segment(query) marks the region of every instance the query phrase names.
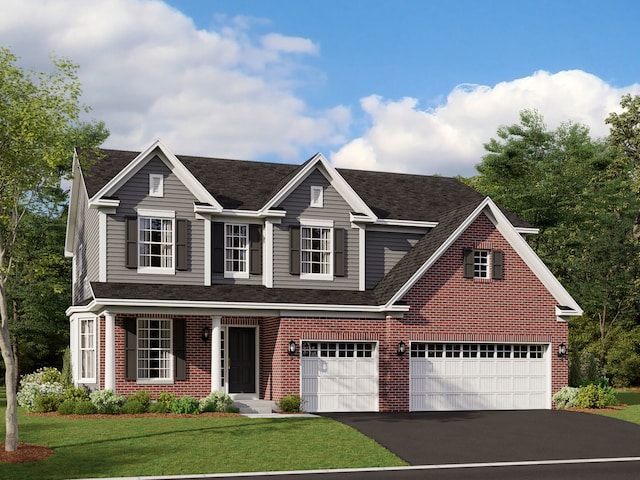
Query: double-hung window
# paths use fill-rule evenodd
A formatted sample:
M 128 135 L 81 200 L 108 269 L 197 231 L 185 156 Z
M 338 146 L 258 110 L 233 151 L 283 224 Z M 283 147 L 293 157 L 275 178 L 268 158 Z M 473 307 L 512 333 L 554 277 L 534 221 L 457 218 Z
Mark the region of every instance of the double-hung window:
M 138 210 L 138 271 L 145 273 L 174 273 L 175 241 L 175 212 Z
M 81 381 L 86 382 L 96 382 L 96 332 L 95 327 L 96 323 L 94 318 L 81 318 L 79 322 L 80 366 L 79 376 Z
M 165 381 L 172 380 L 172 352 L 171 348 L 172 342 L 172 323 L 171 319 L 151 319 L 139 318 L 137 328 L 137 378 L 141 381 Z
M 500 250 L 480 249 L 464 249 L 464 277 L 472 279 L 489 280 L 502 280 L 504 277 L 504 252 Z
M 246 224 L 225 224 L 225 266 L 224 271 L 225 277 L 238 278 L 249 278 L 249 226 Z
M 333 265 L 332 250 L 333 226 L 332 222 L 324 222 L 317 221 L 310 223 L 301 223 L 300 230 L 300 255 L 301 263 L 300 274 L 301 278 L 325 279 L 329 280 L 333 279 Z

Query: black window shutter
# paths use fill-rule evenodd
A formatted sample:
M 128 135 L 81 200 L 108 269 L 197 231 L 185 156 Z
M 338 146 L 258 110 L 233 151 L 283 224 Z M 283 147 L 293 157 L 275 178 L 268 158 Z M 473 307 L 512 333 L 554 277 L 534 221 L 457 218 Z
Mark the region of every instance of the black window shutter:
M 474 251 L 471 249 L 464 249 L 464 278 L 474 278 Z
M 130 380 L 137 380 L 137 318 L 124 318 L 125 342 L 125 379 Z
M 262 227 L 259 225 L 250 225 L 249 228 L 250 256 L 250 274 L 258 275 L 262 274 Z
M 137 268 L 138 264 L 138 223 L 136 217 L 125 217 L 125 264 L 126 268 Z
M 175 380 L 187 380 L 186 349 L 186 321 L 183 319 L 173 319 L 173 343 L 174 365 L 175 373 L 174 371 Z
M 301 260 L 300 253 L 300 225 L 293 225 L 289 227 L 290 233 L 290 274 L 295 275 L 300 275 L 300 264 Z
M 178 219 L 176 222 L 176 269 L 182 271 L 186 271 L 188 266 L 188 221 L 185 219 Z
M 492 274 L 492 278 L 498 280 L 502 280 L 504 273 L 503 261 L 504 257 L 504 252 L 499 250 L 495 250 L 491 252 L 492 258 L 493 269 Z
M 224 222 L 212 222 L 212 269 L 213 273 L 224 273 Z
M 343 277 L 345 274 L 345 261 L 344 263 L 345 256 L 344 252 L 345 248 L 345 229 L 341 228 L 335 228 L 334 231 L 334 276 Z

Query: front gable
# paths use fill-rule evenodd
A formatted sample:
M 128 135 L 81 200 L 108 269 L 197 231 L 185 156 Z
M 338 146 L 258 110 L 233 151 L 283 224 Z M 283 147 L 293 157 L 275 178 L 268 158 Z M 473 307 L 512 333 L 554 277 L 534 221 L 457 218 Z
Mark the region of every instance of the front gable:
M 528 273 L 535 276 L 556 302 L 555 313 L 559 320 L 566 320 L 571 316 L 578 316 L 582 314 L 582 309 L 555 277 L 491 199 L 487 197 L 464 218 L 459 215 L 470 211 L 473 204 L 454 212 L 436 228 L 422 239 L 406 257 L 393 268 L 387 280 L 397 276 L 401 279 L 402 285 L 398 282 L 386 304 L 389 307 L 402 300 L 407 293 L 426 275 L 443 256 L 452 254 L 451 251 L 462 237 L 467 238 L 472 227 L 479 221 L 488 222 L 493 226 L 491 235 L 498 235 L 527 268 Z M 463 277 L 470 272 L 465 272 L 465 263 L 469 261 L 464 252 L 475 249 L 489 251 L 494 250 L 490 241 L 485 238 L 489 234 L 477 232 L 473 237 L 473 245 L 469 244 L 459 252 L 453 251 L 453 255 L 458 259 Z M 497 249 L 504 264 L 500 267 L 503 278 L 509 275 L 503 249 Z M 464 296 L 457 301 L 464 304 Z

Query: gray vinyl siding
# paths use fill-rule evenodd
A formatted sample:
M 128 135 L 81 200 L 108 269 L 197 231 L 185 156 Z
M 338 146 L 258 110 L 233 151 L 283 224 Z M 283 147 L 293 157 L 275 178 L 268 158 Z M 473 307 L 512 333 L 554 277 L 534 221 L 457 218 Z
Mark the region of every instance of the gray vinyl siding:
M 76 213 L 76 227 L 74 243 L 74 251 L 75 273 L 73 299 L 73 303 L 77 304 L 90 297 L 90 282 L 98 280 L 99 272 L 99 264 L 98 239 L 99 235 L 98 210 L 88 208 L 88 199 L 85 188 L 85 183 L 81 180 L 78 184 L 79 188 L 78 201 Z
M 366 278 L 365 283 L 366 289 L 373 289 L 377 284 L 393 267 L 418 241 L 424 235 L 394 232 L 367 231 L 365 242 L 366 258 L 365 263 L 366 267 Z
M 184 284 L 204 284 L 204 221 L 195 219 L 193 208 L 194 196 L 158 157 L 154 157 L 113 195 L 121 201 L 116 214 L 107 216 L 107 282 Z M 175 211 L 175 219 L 188 219 L 188 267 L 186 271 L 175 271 L 174 275 L 152 274 L 140 274 L 134 269 L 126 269 L 125 264 L 125 217 L 137 217 L 137 208 L 156 210 Z M 151 173 L 162 174 L 164 178 L 163 197 L 149 197 L 149 177 Z
M 279 206 L 288 213 L 279 225 L 274 225 L 273 258 L 274 263 L 273 286 L 277 288 L 302 288 L 359 290 L 359 274 L 358 229 L 352 229 L 349 216 L 351 209 L 347 203 L 320 171 L 316 168 Z M 301 280 L 299 276 L 290 274 L 289 258 L 289 225 L 299 225 L 300 217 L 310 219 L 333 220 L 335 228 L 345 228 L 345 277 L 334 277 L 332 281 Z M 310 207 L 310 194 L 311 186 L 324 186 L 324 200 L 322 208 Z

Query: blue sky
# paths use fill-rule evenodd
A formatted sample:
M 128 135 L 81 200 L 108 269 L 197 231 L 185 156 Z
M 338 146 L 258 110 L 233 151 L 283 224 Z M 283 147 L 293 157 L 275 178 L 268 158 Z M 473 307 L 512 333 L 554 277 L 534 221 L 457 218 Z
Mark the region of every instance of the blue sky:
M 0 0 L 0 45 L 11 48 L 25 66 L 43 70 L 50 65 L 47 55 L 53 51 L 79 64 L 85 102 L 92 107 L 92 117 L 106 121 L 112 133 L 106 147 L 141 150 L 159 137 L 174 153 L 300 163 L 319 151 L 338 167 L 471 176 L 484 151 L 481 145 L 493 136 L 500 125 L 515 123 L 522 108 L 537 108 L 544 116 L 550 129 L 567 120 L 588 124 L 594 137 L 607 135 L 604 119 L 624 93 L 640 94 L 640 76 L 638 59 L 640 4 L 630 1 L 564 1 L 282 0 L 265 1 L 113 0 Z

